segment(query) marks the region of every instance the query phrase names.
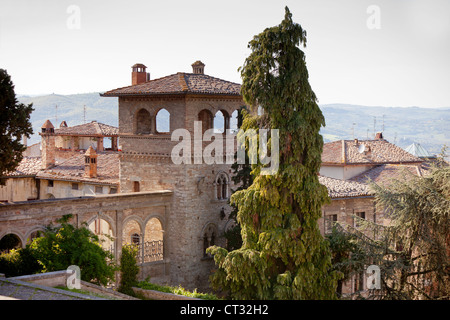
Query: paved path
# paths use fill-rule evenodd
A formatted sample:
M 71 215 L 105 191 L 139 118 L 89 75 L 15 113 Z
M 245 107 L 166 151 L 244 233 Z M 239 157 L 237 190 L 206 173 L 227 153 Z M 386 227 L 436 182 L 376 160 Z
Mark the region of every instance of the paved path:
M 59 289 L 47 287 L 16 280 L 12 280 L 5 278 L 0 278 L 0 300 L 105 300 L 95 297 L 71 292 Z

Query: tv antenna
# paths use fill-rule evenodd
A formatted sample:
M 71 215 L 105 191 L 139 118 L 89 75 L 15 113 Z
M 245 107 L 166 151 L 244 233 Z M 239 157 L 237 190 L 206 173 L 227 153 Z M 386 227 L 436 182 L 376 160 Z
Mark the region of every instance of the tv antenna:
M 358 147 L 358 152 L 361 154 L 365 152 L 365 146 L 366 145 L 362 144 Z
M 86 107 L 84 104 L 83 111 L 83 124 L 87 123 L 86 122 Z

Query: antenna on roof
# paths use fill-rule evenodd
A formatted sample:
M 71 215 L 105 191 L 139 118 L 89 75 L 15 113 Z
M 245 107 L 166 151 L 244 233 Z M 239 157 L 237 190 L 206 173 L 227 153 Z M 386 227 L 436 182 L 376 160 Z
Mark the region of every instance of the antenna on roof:
M 86 107 L 84 104 L 83 113 L 83 124 L 86 124 Z
M 56 103 L 55 108 L 55 123 L 59 122 L 58 121 L 57 114 L 57 109 L 58 107 Z
M 361 154 L 365 152 L 365 145 L 364 144 L 360 144 L 360 146 L 358 148 L 358 152 Z

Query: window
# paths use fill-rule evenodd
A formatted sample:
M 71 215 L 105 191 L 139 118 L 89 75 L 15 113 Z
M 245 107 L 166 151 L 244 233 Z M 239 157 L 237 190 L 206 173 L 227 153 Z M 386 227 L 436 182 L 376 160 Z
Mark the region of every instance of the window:
M 140 244 L 140 238 L 139 234 L 135 233 L 134 232 L 131 236 L 131 244 L 138 245 Z
M 332 229 L 334 225 L 337 221 L 337 214 L 332 214 L 330 215 L 326 215 L 324 221 L 325 219 L 325 233 L 328 234 L 332 232 Z
M 214 133 L 225 133 L 227 128 L 228 130 L 229 128 L 229 124 L 230 118 L 227 112 L 225 111 L 219 110 L 215 115 L 213 121 L 214 129 Z
M 355 213 L 356 217 L 355 219 L 354 217 L 354 227 L 359 227 L 361 226 L 361 222 L 360 224 L 359 219 L 365 219 L 365 212 L 357 212 Z
M 54 181 L 52 180 L 48 180 L 48 187 L 53 187 L 54 185 Z
M 138 181 L 134 181 L 133 184 L 133 192 L 139 192 L 140 190 L 140 183 Z
M 103 193 L 103 187 L 101 186 L 95 186 L 95 193 Z
M 150 134 L 151 132 L 151 119 L 150 114 L 147 110 L 143 109 L 141 109 L 137 112 L 136 121 L 136 133 L 139 134 Z
M 364 290 L 364 286 L 363 288 L 364 282 L 364 272 L 360 272 L 360 273 L 354 275 L 354 289 L 353 287 L 354 292 L 356 292 Z
M 202 123 L 202 133 L 204 133 L 207 129 L 211 129 L 213 126 L 213 117 L 212 113 L 208 110 L 204 109 L 198 114 L 198 121 L 201 121 Z
M 160 109 L 156 116 L 156 131 L 159 133 L 166 133 L 170 132 L 170 113 L 165 109 Z
M 210 257 L 210 256 L 206 251 L 208 247 L 215 245 L 216 229 L 214 225 L 213 224 L 209 224 L 203 234 L 203 257 L 206 258 Z
M 215 196 L 217 200 L 225 200 L 229 198 L 228 185 L 229 181 L 228 177 L 224 172 L 220 172 L 217 176 L 215 182 L 215 188 L 216 188 L 215 192 Z
M 117 188 L 115 188 L 111 187 L 109 193 L 112 194 L 116 194 L 117 192 Z
M 79 184 L 77 183 L 72 183 L 72 190 L 79 190 Z

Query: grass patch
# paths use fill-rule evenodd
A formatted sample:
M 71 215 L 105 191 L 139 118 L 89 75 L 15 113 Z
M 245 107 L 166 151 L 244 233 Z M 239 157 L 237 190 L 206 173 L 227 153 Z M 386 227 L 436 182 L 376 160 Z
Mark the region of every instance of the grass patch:
M 180 295 L 207 300 L 220 300 L 220 298 L 213 294 L 197 292 L 197 288 L 193 292 L 187 290 L 180 286 L 177 287 L 173 286 L 163 286 L 151 283 L 146 280 L 139 282 L 137 287 L 143 289 L 148 290 L 152 290 Z
M 118 298 L 116 298 L 106 295 L 104 295 L 88 291 L 79 289 L 70 289 L 65 286 L 56 286 L 53 288 L 61 289 L 63 290 L 81 294 L 105 299 L 114 300 L 118 300 Z

